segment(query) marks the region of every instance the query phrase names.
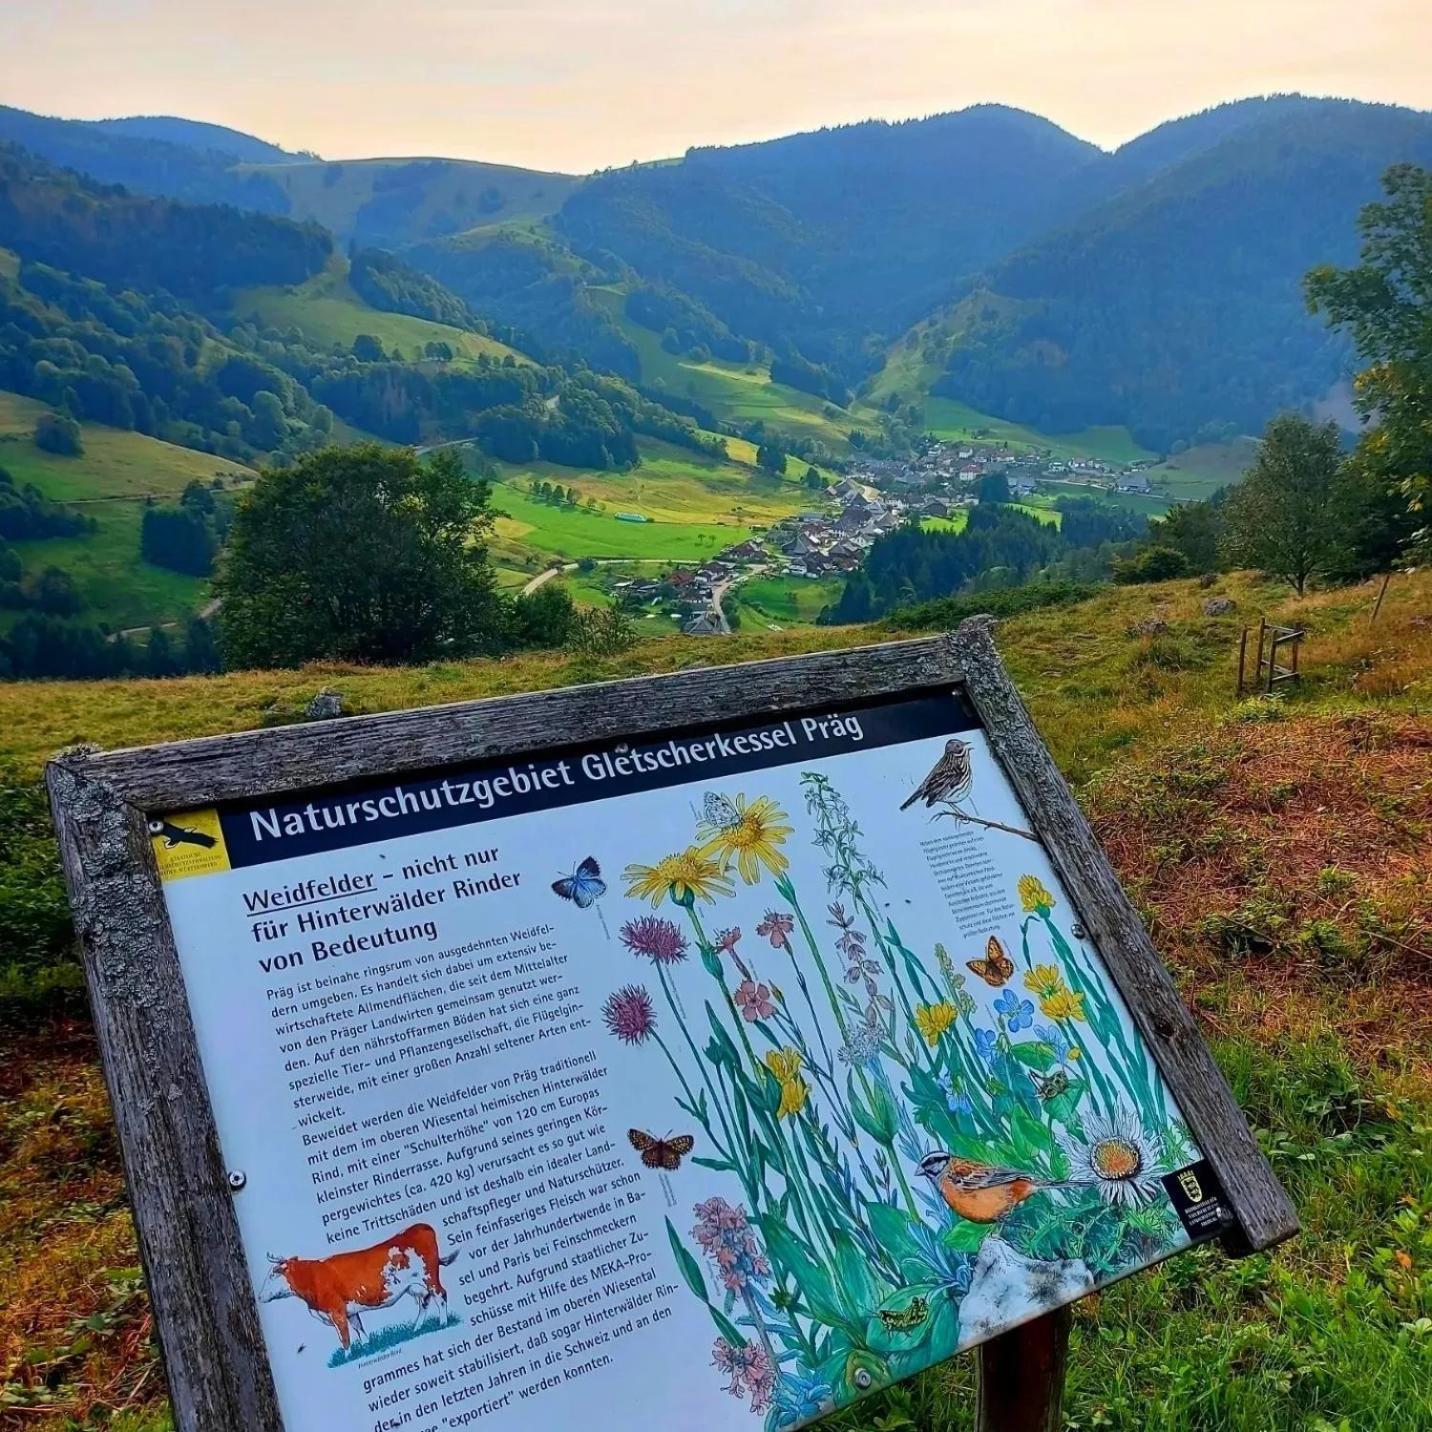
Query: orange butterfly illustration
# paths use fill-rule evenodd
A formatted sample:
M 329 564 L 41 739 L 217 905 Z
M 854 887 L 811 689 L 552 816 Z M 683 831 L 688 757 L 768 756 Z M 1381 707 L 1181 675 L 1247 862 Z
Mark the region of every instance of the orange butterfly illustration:
M 693 1136 L 683 1135 L 661 1139 L 637 1129 L 630 1129 L 627 1136 L 631 1144 L 641 1155 L 642 1163 L 649 1168 L 676 1171 L 680 1166 L 682 1158 L 693 1149 L 695 1141 Z
M 967 968 L 991 986 L 997 988 L 1003 985 L 1014 972 L 1014 963 L 1007 955 L 1000 941 L 995 935 L 991 935 L 987 942 L 985 959 L 967 961 Z

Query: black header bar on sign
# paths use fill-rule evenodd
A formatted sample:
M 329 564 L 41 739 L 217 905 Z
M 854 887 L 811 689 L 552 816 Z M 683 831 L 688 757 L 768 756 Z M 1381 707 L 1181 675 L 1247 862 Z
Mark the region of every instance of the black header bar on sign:
M 976 729 L 980 720 L 962 692 L 952 691 L 860 707 L 792 713 L 765 723 L 707 727 L 645 740 L 583 747 L 415 775 L 399 780 L 312 792 L 278 803 L 247 803 L 220 807 L 219 817 L 232 869 L 579 803 Z

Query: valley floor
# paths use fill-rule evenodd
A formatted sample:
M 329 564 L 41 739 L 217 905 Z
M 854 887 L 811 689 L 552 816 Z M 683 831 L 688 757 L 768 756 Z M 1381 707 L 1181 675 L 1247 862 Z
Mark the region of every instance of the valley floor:
M 1210 1248 L 1175 1259 L 1077 1306 L 1066 1422 L 1071 1428 L 1389 1430 L 1432 1426 L 1432 573 L 1395 578 L 1375 626 L 1372 584 L 1291 601 L 1283 589 L 1235 574 L 1207 592 L 1191 582 L 1106 590 L 1088 602 L 1009 620 L 997 640 L 1039 725 L 1151 927 L 1304 1223 L 1302 1235 L 1273 1253 L 1234 1263 Z M 86 1021 L 76 1009 L 41 1021 L 14 1010 L 0 1040 L 0 1427 L 158 1432 L 169 1423 L 109 1112 Z M 881 639 L 878 627 L 753 633 L 751 624 L 732 639 L 654 641 L 602 664 L 551 655 L 387 671 L 332 667 L 155 682 L 0 685 L 0 752 L 12 781 L 32 781 L 49 752 L 82 739 L 113 747 L 293 720 L 320 686 L 338 688 L 351 711 L 375 711 Z M 973 1361 L 963 1357 L 837 1419 L 842 1432 L 949 1432 L 972 1425 Z M 1304 685 L 1278 698 L 1237 699 L 1233 690 L 1239 627 L 1264 615 L 1305 625 Z M 1208 596 L 1232 598 L 1232 614 L 1205 616 Z

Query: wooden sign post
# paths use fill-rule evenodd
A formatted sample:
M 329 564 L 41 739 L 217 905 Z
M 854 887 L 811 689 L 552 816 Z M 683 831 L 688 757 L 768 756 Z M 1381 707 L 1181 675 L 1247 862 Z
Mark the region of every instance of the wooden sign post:
M 951 636 L 126 751 L 62 755 L 47 777 L 179 1429 L 515 1429 L 565 1424 L 798 1427 L 966 1348 L 982 1346 L 982 1428 L 1056 1426 L 1070 1301 L 1209 1237 L 1242 1254 L 1289 1237 L 1297 1222 L 1180 998 L 977 620 Z

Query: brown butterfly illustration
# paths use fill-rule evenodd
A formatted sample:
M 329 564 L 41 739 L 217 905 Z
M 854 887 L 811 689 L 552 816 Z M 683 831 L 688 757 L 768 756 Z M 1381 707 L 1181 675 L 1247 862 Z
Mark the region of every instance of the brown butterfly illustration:
M 633 1148 L 641 1154 L 642 1163 L 649 1168 L 676 1171 L 680 1166 L 682 1158 L 693 1149 L 695 1141 L 693 1136 L 683 1135 L 661 1139 L 637 1129 L 629 1129 L 628 1138 Z
M 967 968 L 991 986 L 997 988 L 1003 985 L 1014 972 L 1014 963 L 1007 955 L 999 939 L 995 935 L 991 935 L 987 942 L 985 959 L 966 961 Z

